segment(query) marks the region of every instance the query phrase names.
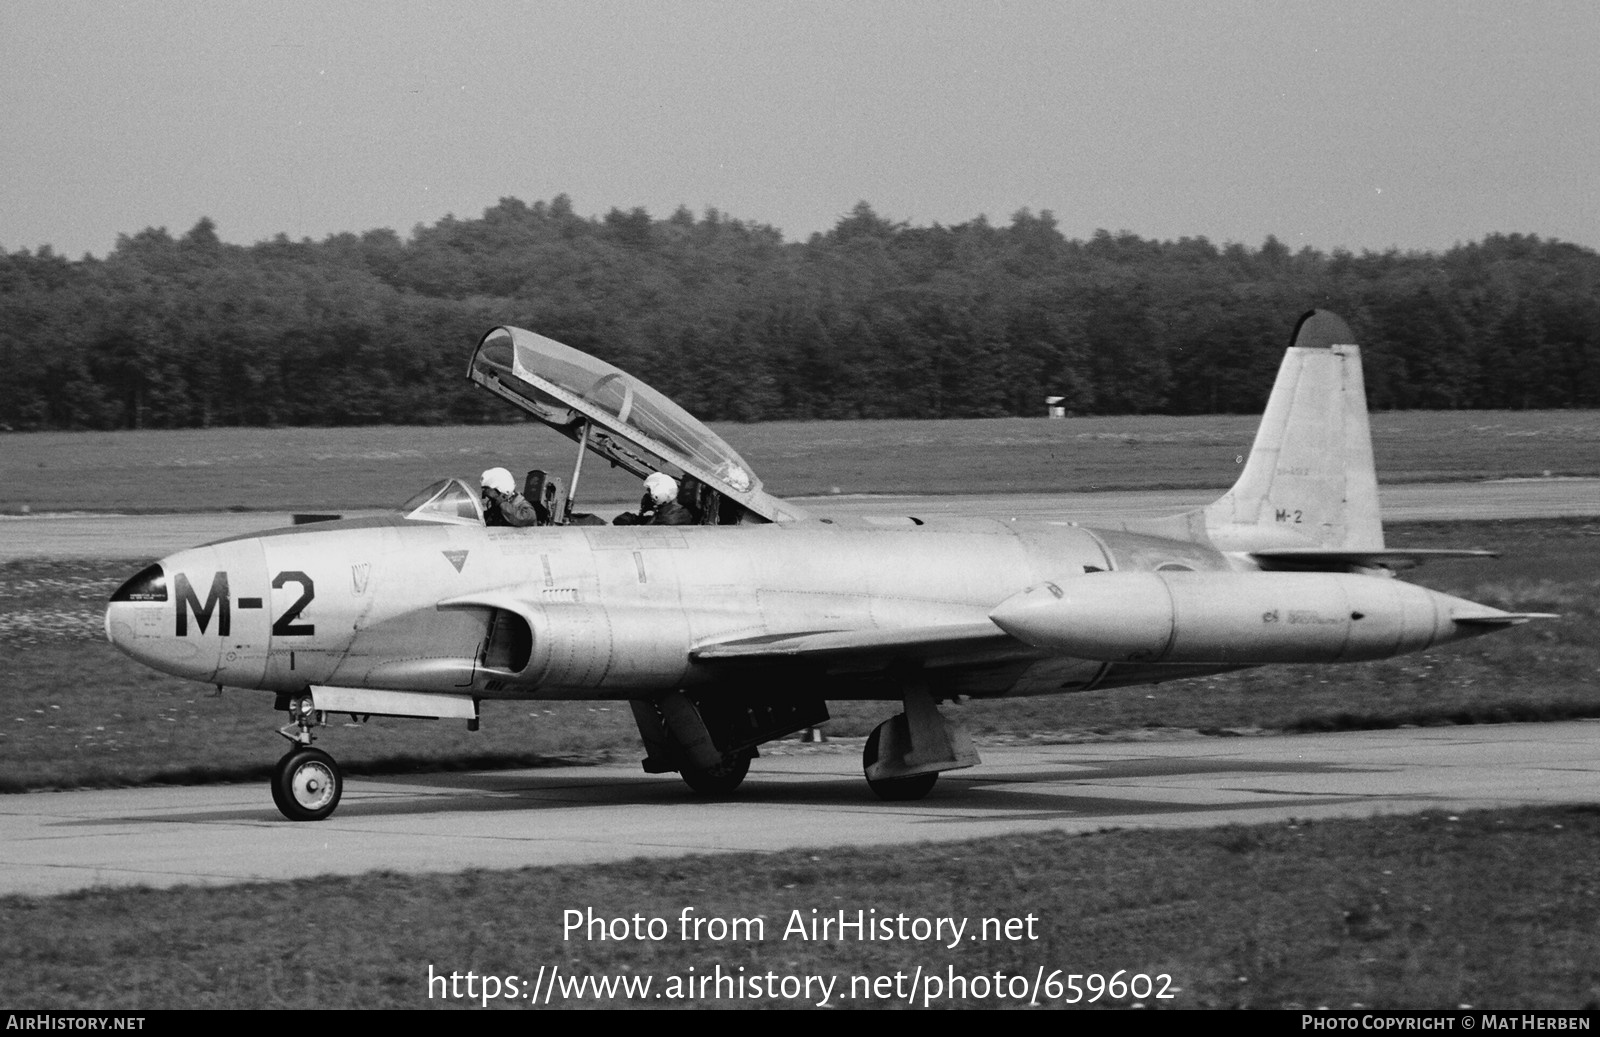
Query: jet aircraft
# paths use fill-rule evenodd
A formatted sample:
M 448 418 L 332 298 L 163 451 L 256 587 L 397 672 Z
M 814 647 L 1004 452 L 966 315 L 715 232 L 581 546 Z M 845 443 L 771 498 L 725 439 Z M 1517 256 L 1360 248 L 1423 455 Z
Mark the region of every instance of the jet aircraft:
M 198 682 L 274 692 L 290 745 L 271 777 L 272 798 L 290 820 L 322 820 L 338 806 L 344 781 L 334 758 L 311 744 L 328 714 L 465 719 L 475 730 L 483 700 L 627 700 L 644 743 L 646 772 L 678 772 L 696 794 L 732 794 L 764 743 L 827 720 L 829 700 L 879 700 L 901 706 L 866 739 L 862 763 L 868 786 L 887 801 L 924 797 L 942 772 L 979 763 L 969 737 L 939 707 L 960 698 L 1058 694 L 1159 682 L 1273 663 L 1331 663 L 1388 658 L 1534 619 L 1397 580 L 1395 572 L 1434 556 L 1488 553 L 1385 548 L 1359 352 L 1341 318 L 1313 310 L 1297 323 L 1251 451 L 1235 486 L 1212 505 L 1176 517 L 1132 518 L 1112 528 L 960 518 L 851 519 L 822 516 L 769 494 L 746 462 L 699 421 L 646 384 L 609 364 L 524 329 L 495 327 L 475 347 L 467 377 L 578 444 L 565 495 L 558 478 L 533 470 L 525 485 L 545 524 L 526 528 L 486 527 L 480 496 L 458 478 L 440 480 L 391 513 L 234 537 L 180 552 L 143 569 L 112 594 L 105 620 L 110 642 L 145 665 Z M 586 454 L 641 476 L 664 470 L 681 480 L 696 526 L 606 525 L 573 510 Z

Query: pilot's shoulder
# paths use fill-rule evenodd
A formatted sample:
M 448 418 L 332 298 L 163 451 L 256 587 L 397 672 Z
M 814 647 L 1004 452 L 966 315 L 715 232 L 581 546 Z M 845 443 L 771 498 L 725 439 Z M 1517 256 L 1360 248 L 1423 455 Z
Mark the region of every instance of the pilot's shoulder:
M 689 509 L 675 501 L 671 501 L 659 507 L 651 523 L 655 525 L 690 525 L 695 524 L 695 518 Z

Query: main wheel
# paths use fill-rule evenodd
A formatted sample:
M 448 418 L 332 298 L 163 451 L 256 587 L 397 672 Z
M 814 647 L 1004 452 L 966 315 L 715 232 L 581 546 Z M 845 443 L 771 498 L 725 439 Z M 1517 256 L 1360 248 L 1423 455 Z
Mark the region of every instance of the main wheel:
M 867 777 L 869 787 L 881 800 L 895 802 L 920 800 L 929 794 L 937 782 L 938 771 L 901 778 L 875 780 Z M 895 721 L 891 720 L 879 725 L 870 733 L 863 750 L 863 769 L 864 773 L 878 761 L 883 727 Z
M 294 821 L 313 821 L 325 819 L 335 810 L 342 795 L 342 773 L 331 756 L 316 748 L 302 747 L 289 751 L 276 765 L 271 784 L 274 802 L 285 817 Z
M 708 797 L 717 797 L 729 795 L 737 789 L 747 775 L 752 757 L 747 753 L 742 753 L 732 760 L 726 759 L 715 767 L 704 769 L 684 769 L 680 771 L 681 777 L 696 794 Z
M 879 780 L 868 779 L 868 784 L 872 791 L 882 800 L 892 802 L 903 802 L 920 800 L 928 795 L 934 787 L 939 776 L 937 771 L 903 778 Z

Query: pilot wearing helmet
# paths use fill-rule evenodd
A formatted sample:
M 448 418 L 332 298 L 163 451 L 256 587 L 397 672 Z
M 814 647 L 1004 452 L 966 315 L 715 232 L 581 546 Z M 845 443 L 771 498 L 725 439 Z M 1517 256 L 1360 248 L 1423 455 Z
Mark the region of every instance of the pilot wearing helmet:
M 690 525 L 695 523 L 695 517 L 686 507 L 677 501 L 679 489 L 677 481 L 664 473 L 656 472 L 645 479 L 645 492 L 638 514 L 623 513 L 613 521 L 613 525 Z
M 507 469 L 498 467 L 484 471 L 481 478 L 482 496 L 486 526 L 502 526 L 523 527 L 539 525 L 539 519 L 535 508 L 516 490 L 513 478 Z

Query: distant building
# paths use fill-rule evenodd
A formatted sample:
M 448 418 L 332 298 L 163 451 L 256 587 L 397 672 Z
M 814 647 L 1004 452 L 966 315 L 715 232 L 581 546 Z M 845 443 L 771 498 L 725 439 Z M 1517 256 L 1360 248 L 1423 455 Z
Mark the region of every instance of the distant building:
M 1061 396 L 1047 396 L 1045 399 L 1047 410 L 1047 416 L 1052 419 L 1063 418 L 1067 417 L 1067 412 L 1063 402 L 1065 398 Z

